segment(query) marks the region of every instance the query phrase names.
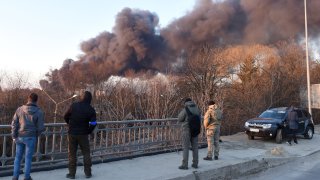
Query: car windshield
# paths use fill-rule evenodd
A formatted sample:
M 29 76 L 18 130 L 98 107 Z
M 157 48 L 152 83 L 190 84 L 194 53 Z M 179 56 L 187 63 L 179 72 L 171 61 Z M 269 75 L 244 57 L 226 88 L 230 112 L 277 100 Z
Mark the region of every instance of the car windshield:
M 263 118 L 271 118 L 278 119 L 282 119 L 284 118 L 286 113 L 285 111 L 272 110 L 268 110 L 264 112 L 258 117 Z

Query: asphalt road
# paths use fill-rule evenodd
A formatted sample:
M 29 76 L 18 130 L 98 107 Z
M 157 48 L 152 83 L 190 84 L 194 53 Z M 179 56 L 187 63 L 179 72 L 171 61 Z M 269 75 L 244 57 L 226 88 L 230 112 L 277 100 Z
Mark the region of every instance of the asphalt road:
M 260 173 L 251 175 L 249 176 L 240 178 L 239 180 L 271 180 L 269 179 L 276 180 L 319 180 L 320 178 L 320 152 L 317 153 L 306 157 L 304 157 L 300 158 L 294 161 L 284 165 L 272 168 Z

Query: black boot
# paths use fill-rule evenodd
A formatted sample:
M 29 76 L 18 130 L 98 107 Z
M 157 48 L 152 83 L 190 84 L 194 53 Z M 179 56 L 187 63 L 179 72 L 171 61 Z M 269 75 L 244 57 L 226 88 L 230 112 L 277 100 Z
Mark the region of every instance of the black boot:
M 91 178 L 92 176 L 92 174 L 90 173 L 86 174 L 85 175 L 86 178 Z
M 207 160 L 211 161 L 212 159 L 212 157 L 208 157 L 208 156 L 202 159 Z
M 179 169 L 186 170 L 189 168 L 186 166 L 181 165 L 180 167 L 179 165 Z
M 68 173 L 66 176 L 66 178 L 73 179 L 75 179 L 75 175 L 71 174 Z
M 192 164 L 192 167 L 196 169 L 198 168 L 198 165 L 196 164 Z

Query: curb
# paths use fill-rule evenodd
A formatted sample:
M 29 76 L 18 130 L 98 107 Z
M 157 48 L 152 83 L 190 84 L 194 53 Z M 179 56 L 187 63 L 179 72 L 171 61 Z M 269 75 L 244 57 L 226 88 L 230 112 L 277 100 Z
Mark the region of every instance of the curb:
M 245 176 L 255 174 L 266 170 L 270 168 L 276 167 L 304 157 L 309 156 L 318 152 L 320 152 L 320 150 L 311 153 L 305 156 L 296 157 L 278 158 L 263 158 L 260 160 L 255 159 L 243 162 L 214 169 L 203 171 L 193 171 L 193 174 L 189 174 L 185 176 L 178 177 L 166 179 L 169 180 L 209 180 L 207 179 L 214 180 L 230 180 L 238 178 L 242 176 Z

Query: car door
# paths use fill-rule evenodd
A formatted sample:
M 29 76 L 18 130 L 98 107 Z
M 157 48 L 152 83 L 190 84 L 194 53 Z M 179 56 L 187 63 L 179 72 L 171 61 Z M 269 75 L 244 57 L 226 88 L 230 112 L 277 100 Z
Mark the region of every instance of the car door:
M 304 115 L 301 110 L 296 110 L 298 117 L 298 125 L 299 123 L 298 128 L 298 133 L 303 133 L 304 131 L 305 125 L 305 121 L 306 117 Z

